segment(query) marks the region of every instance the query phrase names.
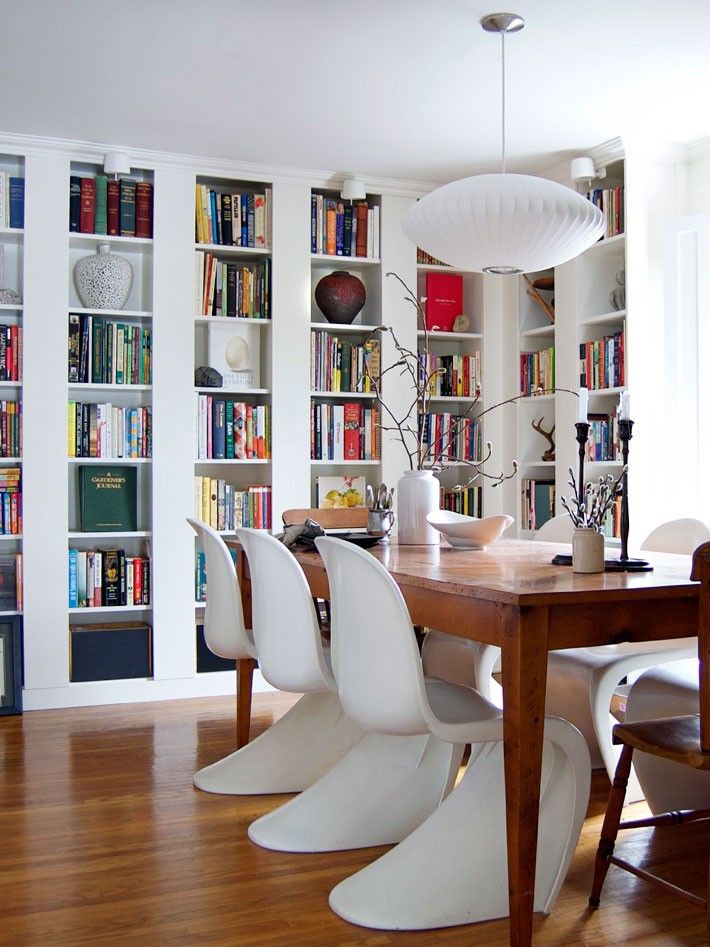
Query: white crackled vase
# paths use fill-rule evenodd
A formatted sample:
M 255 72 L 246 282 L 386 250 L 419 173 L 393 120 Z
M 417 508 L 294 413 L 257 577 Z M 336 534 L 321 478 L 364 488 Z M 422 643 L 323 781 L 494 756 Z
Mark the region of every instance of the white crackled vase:
M 111 252 L 109 244 L 99 244 L 96 255 L 88 255 L 78 260 L 74 268 L 74 281 L 78 295 L 83 306 L 93 309 L 118 310 L 123 308 L 130 294 L 133 282 L 133 267 L 127 259 Z
M 419 545 L 439 545 L 440 535 L 427 521 L 427 514 L 439 509 L 439 483 L 431 470 L 407 470 L 397 484 L 397 539 L 400 544 Z

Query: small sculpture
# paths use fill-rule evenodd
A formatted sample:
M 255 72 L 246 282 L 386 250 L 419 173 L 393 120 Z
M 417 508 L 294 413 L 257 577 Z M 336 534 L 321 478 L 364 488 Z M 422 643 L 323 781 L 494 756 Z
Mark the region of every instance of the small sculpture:
M 625 265 L 622 263 L 616 273 L 615 279 L 618 285 L 611 291 L 609 299 L 614 310 L 618 311 L 624 309 L 626 305 L 625 292 Z
M 3 288 L 2 285 L 4 281 L 4 245 L 0 244 L 0 304 L 11 305 L 22 303 L 19 295 L 15 290 L 8 288 Z
M 329 323 L 348 325 L 353 321 L 365 304 L 366 300 L 366 288 L 359 278 L 345 271 L 334 271 L 320 280 L 315 289 L 315 301 Z
M 202 366 L 195 369 L 194 381 L 196 387 L 206 387 L 221 388 L 223 384 L 223 379 L 221 374 L 214 368 L 206 366 Z
M 533 429 L 545 437 L 548 441 L 550 446 L 543 454 L 541 458 L 542 461 L 546 462 L 555 460 L 555 443 L 552 435 L 556 429 L 554 423 L 550 431 L 545 431 L 542 425 L 544 418 L 542 418 L 537 422 L 533 420 L 532 425 Z
M 453 324 L 452 331 L 464 333 L 468 331 L 470 327 L 470 318 L 464 314 L 460 314 L 455 317 Z

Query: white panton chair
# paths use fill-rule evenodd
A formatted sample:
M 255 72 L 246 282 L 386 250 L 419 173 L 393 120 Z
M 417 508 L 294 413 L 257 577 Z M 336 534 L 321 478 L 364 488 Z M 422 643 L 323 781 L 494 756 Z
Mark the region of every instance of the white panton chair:
M 299 791 L 315 781 L 359 740 L 363 731 L 342 715 L 331 675 L 320 648 L 320 636 L 312 600 L 282 571 L 275 571 L 278 560 L 250 561 L 252 596 L 256 614 L 262 616 L 286 642 L 283 661 L 272 660 L 272 652 L 261 642 L 269 638 L 262 627 L 246 630 L 234 563 L 227 547 L 218 532 L 200 521 L 187 519 L 199 538 L 205 554 L 207 578 L 207 599 L 205 615 L 205 640 L 211 650 L 223 657 L 237 659 L 258 658 L 264 676 L 277 688 L 303 693 L 298 702 L 282 717 L 258 738 L 223 759 L 200 770 L 194 777 L 194 786 L 207 792 L 229 794 L 266 794 Z M 282 549 L 286 557 L 298 568 L 290 553 L 275 540 L 263 535 Z M 264 610 L 262 600 L 271 596 L 273 608 Z
M 474 743 L 469 764 L 459 784 L 424 822 L 388 853 L 332 889 L 329 902 L 334 911 L 349 922 L 372 928 L 410 930 L 451 926 L 505 916 L 508 912 L 508 896 L 502 717 L 498 708 L 471 688 L 425 678 L 410 616 L 399 588 L 383 566 L 368 552 L 335 538 L 319 537 L 315 541 L 326 565 L 331 596 L 333 667 L 343 708 L 349 716 L 374 734 L 407 737 L 427 734 L 444 744 Z M 541 789 L 538 858 L 534 910 L 549 913 L 565 876 L 585 817 L 590 781 L 589 753 L 581 735 L 566 720 L 546 719 Z M 380 659 L 373 668 L 370 655 L 376 649 Z

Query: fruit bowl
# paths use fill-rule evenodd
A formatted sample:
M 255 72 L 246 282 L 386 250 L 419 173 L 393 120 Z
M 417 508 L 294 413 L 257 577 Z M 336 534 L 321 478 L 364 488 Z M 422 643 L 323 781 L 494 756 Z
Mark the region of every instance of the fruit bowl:
M 475 549 L 483 550 L 489 545 L 497 540 L 506 529 L 513 524 L 514 520 L 511 515 L 500 515 L 492 516 L 481 519 L 445 510 L 437 510 L 427 515 L 427 519 L 430 525 L 442 533 L 451 545 L 456 548 Z

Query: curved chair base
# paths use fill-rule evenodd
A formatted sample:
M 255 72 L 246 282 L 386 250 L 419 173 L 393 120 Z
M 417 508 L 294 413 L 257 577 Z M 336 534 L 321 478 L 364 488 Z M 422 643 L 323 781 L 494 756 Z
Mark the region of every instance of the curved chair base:
M 338 696 L 330 692 L 304 694 L 289 711 L 255 740 L 221 760 L 204 768 L 196 773 L 193 780 L 195 787 L 207 792 L 222 794 L 271 794 L 301 791 L 316 781 L 353 748 L 363 735 L 363 730 L 344 715 Z
M 500 657 L 500 650 L 497 646 L 484 644 L 468 639 L 461 638 L 432 629 L 426 635 L 421 652 L 423 669 L 426 676 L 469 687 L 474 687 L 483 697 L 502 708 L 502 692 L 500 687 L 491 676 Z
M 294 799 L 251 824 L 247 833 L 253 842 L 268 849 L 293 852 L 336 851 L 395 843 L 408 835 L 433 812 L 453 785 L 464 749 L 432 736 L 386 736 L 370 733 L 365 736 L 348 754 L 317 782 Z
M 631 722 L 699 713 L 698 659 L 696 658 L 671 663 L 647 672 L 632 687 L 627 704 L 626 721 Z M 710 773 L 698 770 L 638 751 L 634 755 L 634 765 L 649 808 L 654 815 L 669 811 L 710 808 Z
M 368 928 L 413 930 L 453 926 L 497 918 L 508 915 L 508 898 L 503 751 L 502 741 L 472 746 L 472 758 L 460 783 L 431 816 L 405 840 L 370 865 L 334 887 L 329 899 L 330 907 L 345 920 Z M 589 797 L 590 771 L 589 754 L 581 734 L 563 720 L 550 720 L 546 722 L 534 909 L 549 914 L 562 884 L 581 831 Z

